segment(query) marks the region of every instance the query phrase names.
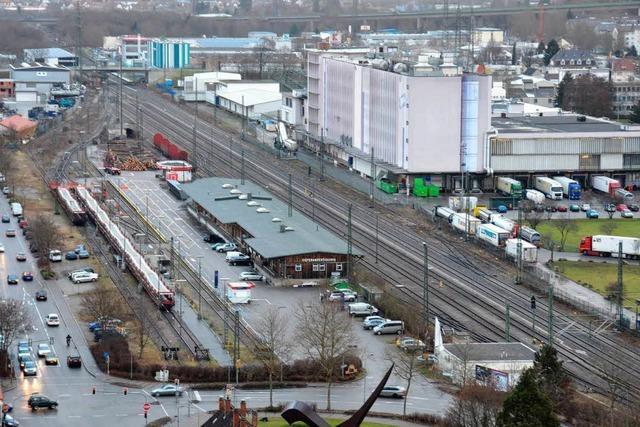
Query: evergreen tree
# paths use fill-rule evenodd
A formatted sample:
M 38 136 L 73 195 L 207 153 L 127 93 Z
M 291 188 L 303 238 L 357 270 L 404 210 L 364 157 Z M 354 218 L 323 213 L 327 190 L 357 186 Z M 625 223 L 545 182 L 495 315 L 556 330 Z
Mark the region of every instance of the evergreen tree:
M 553 40 L 550 40 L 546 47 L 546 49 L 544 55 L 544 64 L 548 66 L 550 63 L 552 58 L 560 49 L 558 44 L 556 40 L 552 39 Z
M 566 395 L 566 390 L 569 384 L 569 379 L 564 370 L 562 361 L 558 359 L 557 351 L 554 346 L 544 345 L 535 355 L 534 364 L 534 368 L 537 374 L 538 382 L 539 386 L 551 400 L 552 404 L 556 407 L 565 401 Z
M 559 108 L 563 108 L 564 97 L 567 88 L 573 80 L 571 73 L 566 73 L 558 86 L 556 97 L 554 102 L 554 106 Z
M 633 123 L 640 123 L 640 100 L 633 108 L 628 118 Z
M 637 50 L 635 46 L 636 45 L 632 45 L 628 52 L 626 56 L 631 57 L 637 57 L 638 55 Z
M 518 383 L 512 392 L 506 399 L 503 405 L 502 409 L 498 415 L 496 423 L 497 427 L 558 427 L 560 424 L 553 412 L 551 401 L 540 389 L 536 381 L 536 373 L 534 369 L 529 369 L 523 372 Z
M 516 43 L 513 44 L 512 52 L 512 56 L 511 63 L 512 65 L 516 65 L 517 61 L 517 54 Z
M 537 54 L 541 54 L 545 52 L 546 47 L 543 41 L 540 41 L 537 48 Z

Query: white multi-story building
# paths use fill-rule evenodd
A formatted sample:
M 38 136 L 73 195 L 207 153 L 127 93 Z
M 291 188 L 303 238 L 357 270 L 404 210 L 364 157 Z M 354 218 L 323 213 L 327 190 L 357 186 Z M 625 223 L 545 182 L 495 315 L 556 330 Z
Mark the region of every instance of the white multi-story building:
M 290 92 L 286 92 L 282 94 L 282 105 L 280 109 L 280 119 L 291 126 L 298 127 L 305 125 L 305 103 L 307 96 L 306 90 L 295 89 Z
M 633 29 L 633 30 L 625 32 L 624 35 L 624 46 L 628 49 L 635 45 L 636 49 L 640 49 L 640 29 Z
M 370 159 L 372 150 L 378 167 L 401 175 L 434 174 L 444 177 L 459 174 L 463 169 L 473 173 L 484 172 L 484 145 L 490 125 L 491 76 L 468 74 L 444 75 L 442 71 L 413 73 L 411 65 L 399 62 L 395 63 L 385 59 L 366 59 L 360 51 L 346 50 L 334 51 L 310 50 L 308 54 L 308 76 L 307 129 L 311 137 L 324 140 L 326 150 L 359 172 L 369 175 L 371 170 Z

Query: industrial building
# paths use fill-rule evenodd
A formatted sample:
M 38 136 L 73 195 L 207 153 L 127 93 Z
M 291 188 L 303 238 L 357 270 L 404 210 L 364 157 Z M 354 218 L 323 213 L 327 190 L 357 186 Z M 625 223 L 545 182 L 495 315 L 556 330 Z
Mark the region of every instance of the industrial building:
M 371 175 L 370 157 L 372 149 L 378 172 L 387 171 L 398 175 L 413 176 L 423 174 L 435 174 L 440 176 L 439 180 L 454 175 L 458 176 L 463 169 L 471 173 L 484 173 L 486 157 L 482 149 L 490 124 L 491 77 L 486 75 L 451 73 L 423 64 L 411 64 L 363 55 L 361 50 L 309 50 L 308 55 L 308 75 L 307 130 L 312 138 L 323 141 L 326 151 L 358 172 Z
M 58 48 L 39 48 L 35 49 L 23 49 L 23 55 L 25 62 L 36 62 L 48 65 L 57 66 L 74 67 L 78 66 L 78 57 L 72 53 L 64 49 Z
M 238 245 L 240 249 L 251 256 L 255 264 L 267 270 L 275 279 L 283 284 L 282 279 L 321 279 L 330 278 L 332 274 L 343 275 L 347 273 L 348 254 L 347 243 L 280 200 L 254 183 L 237 179 L 216 177 L 201 179 L 183 186 L 183 190 L 191 198 L 187 208 L 189 213 L 212 232 Z M 359 256 L 358 251 L 353 254 Z
M 211 103 L 215 103 L 213 96 L 213 90 L 210 91 L 212 96 L 210 99 L 206 99 L 207 91 L 207 86 L 222 81 L 222 80 L 227 81 L 241 80 L 241 75 L 237 73 L 215 72 L 207 72 L 203 73 L 196 73 L 191 76 L 184 77 L 183 96 L 184 101 L 206 101 Z
M 267 80 L 244 80 L 233 79 L 216 81 L 207 84 L 207 91 L 205 94 L 205 100 L 236 114 L 247 117 L 256 118 L 261 115 L 267 115 L 276 117 L 281 106 L 282 100 L 279 83 Z
M 190 66 L 190 47 L 189 43 L 178 41 L 171 41 L 154 39 L 149 42 L 149 66 L 151 67 L 165 69 L 178 69 Z

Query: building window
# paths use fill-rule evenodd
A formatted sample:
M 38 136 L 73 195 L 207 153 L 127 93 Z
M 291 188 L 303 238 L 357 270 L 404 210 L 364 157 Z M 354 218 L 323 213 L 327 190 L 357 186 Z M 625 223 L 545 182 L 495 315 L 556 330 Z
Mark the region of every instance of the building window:
M 577 61 L 577 65 L 581 65 L 582 63 L 582 62 L 579 58 Z
M 561 66 L 562 65 L 565 65 L 565 60 L 564 59 L 560 61 Z
M 287 97 L 285 100 L 285 103 L 287 107 L 292 107 L 292 99 Z
M 26 83 L 26 87 L 29 88 L 36 88 L 36 83 L 28 82 L 30 83 Z
M 319 264 L 313 264 L 312 269 L 312 271 L 316 272 L 319 271 Z
M 343 264 L 341 263 L 337 263 L 336 266 L 335 270 L 338 271 L 343 271 Z
M 325 271 L 326 267 L 326 265 L 324 264 L 319 264 L 318 267 L 318 271 L 323 272 Z
M 295 271 L 297 272 L 301 272 L 302 270 L 302 264 L 295 264 Z

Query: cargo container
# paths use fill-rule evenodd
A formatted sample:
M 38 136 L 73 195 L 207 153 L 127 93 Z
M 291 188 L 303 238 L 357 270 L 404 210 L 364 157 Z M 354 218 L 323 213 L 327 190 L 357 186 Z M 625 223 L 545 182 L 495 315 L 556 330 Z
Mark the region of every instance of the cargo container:
M 554 200 L 562 200 L 563 196 L 563 189 L 561 184 L 554 180 L 550 178 L 546 177 L 535 177 L 535 183 L 534 187 L 541 192 L 548 198 Z
M 591 180 L 591 184 L 594 189 L 598 191 L 606 193 L 614 197 L 617 189 L 621 188 L 620 182 L 614 179 L 604 176 L 592 176 Z
M 491 218 L 491 223 L 496 226 L 508 232 L 514 237 L 517 232 L 518 224 L 512 220 L 501 215 L 493 215 Z
M 498 177 L 496 183 L 496 190 L 501 193 L 507 196 L 512 196 L 521 200 L 522 196 L 522 184 L 518 181 L 514 179 L 506 177 Z
M 545 195 L 541 192 L 537 190 L 531 189 L 527 189 L 525 192 L 525 198 L 529 200 L 536 204 L 543 204 L 545 200 Z
M 640 259 L 640 238 L 627 237 L 607 235 L 596 235 L 592 236 L 587 236 L 581 239 L 579 246 L 580 254 L 590 256 L 603 256 L 608 257 L 612 255 L 617 256 L 620 242 L 622 243 L 622 253 L 624 258 Z
M 510 238 L 510 233 L 503 229 L 492 224 L 482 224 L 477 227 L 476 236 L 481 240 L 487 242 L 493 246 L 498 247 L 504 246 L 506 240 Z
M 541 245 L 540 244 L 541 239 L 541 235 L 534 229 L 526 226 L 522 226 L 519 231 L 520 235 L 521 238 L 537 246 Z
M 455 213 L 452 218 L 451 221 L 452 226 L 456 229 L 463 232 L 468 232 L 469 235 L 475 235 L 477 231 L 477 227 L 482 224 L 480 220 L 472 216 L 465 213 Z
M 449 208 L 459 212 L 462 211 L 473 211 L 477 204 L 477 197 L 471 196 L 464 196 L 466 197 L 458 196 L 450 196 L 449 199 Z
M 507 256 L 513 259 L 517 262 L 518 258 L 518 244 L 521 244 L 521 254 L 523 263 L 537 263 L 537 247 L 530 243 L 521 239 L 506 239 L 505 250 Z
M 570 200 L 580 200 L 582 191 L 581 185 L 577 181 L 567 177 L 563 176 L 557 176 L 552 178 L 559 183 L 560 183 L 563 189 L 563 195 L 567 197 Z
M 452 219 L 453 216 L 456 212 L 452 210 L 447 207 L 440 206 L 436 206 L 434 212 L 435 212 L 435 216 L 440 217 L 446 219 L 449 223 L 453 220 Z
M 478 216 L 477 217 L 484 223 L 491 223 L 491 220 L 494 215 L 501 215 L 497 213 L 486 209 L 483 209 L 478 212 Z
M 382 178 L 378 180 L 376 180 L 376 187 L 382 191 L 389 194 L 394 194 L 398 192 L 398 188 L 397 184 L 390 181 L 386 178 Z

